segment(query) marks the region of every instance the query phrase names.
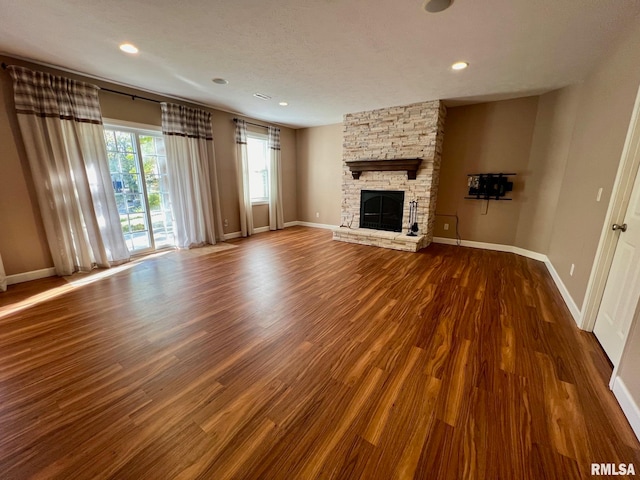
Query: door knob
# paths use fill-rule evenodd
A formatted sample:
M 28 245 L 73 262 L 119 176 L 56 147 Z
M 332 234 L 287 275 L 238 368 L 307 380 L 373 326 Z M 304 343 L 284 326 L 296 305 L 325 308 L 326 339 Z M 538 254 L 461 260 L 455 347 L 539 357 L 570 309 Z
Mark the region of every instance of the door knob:
M 626 232 L 627 228 L 627 224 L 625 223 L 621 225 L 617 224 L 613 224 L 612 229 L 613 231 L 619 230 L 623 232 Z

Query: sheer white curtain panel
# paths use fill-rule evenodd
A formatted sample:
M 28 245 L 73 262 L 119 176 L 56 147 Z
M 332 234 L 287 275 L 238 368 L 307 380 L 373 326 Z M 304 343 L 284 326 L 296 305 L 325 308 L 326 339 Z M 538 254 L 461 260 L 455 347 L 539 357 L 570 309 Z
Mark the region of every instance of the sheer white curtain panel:
M 175 222 L 175 229 L 178 248 L 190 248 L 216 243 L 216 239 L 223 240 L 223 231 L 221 218 L 211 119 L 211 114 L 206 111 L 169 103 L 162 103 L 162 128 L 166 146 L 169 190 Z
M 269 216 L 270 230 L 283 229 L 284 225 L 282 183 L 281 150 L 280 141 L 280 129 L 272 126 L 268 127 L 268 147 L 270 159 L 270 179 Z
M 60 275 L 69 275 L 76 271 L 90 271 L 94 266 L 107 267 L 128 261 L 129 254 L 122 232 L 108 164 L 97 86 L 15 66 L 8 66 L 13 79 L 15 106 L 18 120 L 56 273 Z
M 251 200 L 248 156 L 247 145 L 247 130 L 246 121 L 239 119 L 235 119 L 236 164 L 237 184 L 239 195 L 239 206 L 240 212 L 241 234 L 244 237 L 254 234 L 252 203 Z

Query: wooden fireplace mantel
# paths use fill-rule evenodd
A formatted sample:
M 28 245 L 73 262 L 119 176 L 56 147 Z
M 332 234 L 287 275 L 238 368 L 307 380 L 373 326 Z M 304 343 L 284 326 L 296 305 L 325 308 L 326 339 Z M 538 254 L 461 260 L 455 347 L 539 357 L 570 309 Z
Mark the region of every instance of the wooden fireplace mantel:
M 422 158 L 412 158 L 410 159 L 390 159 L 380 160 L 372 159 L 345 161 L 352 174 L 353 179 L 359 179 L 360 175 L 363 171 L 407 171 L 407 178 L 410 180 L 416 180 L 417 171 L 422 162 Z

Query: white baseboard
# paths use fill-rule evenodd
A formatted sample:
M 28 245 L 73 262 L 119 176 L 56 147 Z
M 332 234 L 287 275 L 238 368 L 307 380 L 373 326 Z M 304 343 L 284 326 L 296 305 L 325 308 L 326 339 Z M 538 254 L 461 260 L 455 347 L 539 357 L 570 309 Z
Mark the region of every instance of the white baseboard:
M 633 398 L 620 377 L 616 377 L 614 381 L 612 390 L 616 398 L 635 434 L 640 441 L 640 408 Z
M 582 315 L 580 311 L 560 277 L 550 261 L 546 255 L 514 246 L 465 240 L 461 240 L 460 246 L 513 253 L 539 261 L 544 262 L 561 295 L 571 314 L 579 327 L 581 326 Z M 440 237 L 434 237 L 432 242 L 451 245 L 457 245 L 457 240 L 452 238 Z
M 224 234 L 224 241 L 242 237 L 242 231 L 237 231 L 239 232 L 235 232 Z M 254 228 L 253 234 L 263 233 L 269 231 L 269 226 L 265 226 L 267 227 L 262 227 Z
M 582 324 L 582 313 L 576 304 L 550 260 L 547 258 L 544 262 L 556 285 L 567 306 L 575 321 L 579 328 Z
M 514 246 L 510 248 L 512 248 L 512 252 L 516 254 L 542 262 L 546 262 L 548 259 L 546 255 L 536 252 L 524 249 L 519 247 Z
M 439 237 L 433 237 L 432 240 L 433 243 L 445 244 L 450 245 L 457 245 L 457 241 L 455 238 Z M 462 246 L 466 246 L 462 244 L 462 242 L 468 242 L 466 241 L 461 241 L 461 247 Z
M 242 237 L 242 233 L 240 231 L 224 234 L 224 241 Z M 270 231 L 269 225 L 264 227 L 254 228 L 254 234 Z M 287 228 L 299 225 L 299 221 L 288 222 L 284 223 L 284 228 Z
M 338 228 L 338 226 L 334 225 L 316 223 L 308 222 L 298 221 L 296 225 L 303 226 L 314 228 L 327 229 L 332 230 Z
M 7 285 L 11 285 L 39 279 L 48 277 L 55 276 L 55 268 L 52 267 L 33 271 L 10 275 L 6 276 Z
M 547 258 L 546 255 L 513 246 L 500 244 L 489 243 L 465 240 L 461 240 L 460 245 L 466 247 L 505 252 L 509 253 L 513 253 L 540 261 L 544 262 Z M 433 237 L 432 241 L 436 243 L 452 245 L 458 245 L 457 240 L 453 238 L 441 237 Z

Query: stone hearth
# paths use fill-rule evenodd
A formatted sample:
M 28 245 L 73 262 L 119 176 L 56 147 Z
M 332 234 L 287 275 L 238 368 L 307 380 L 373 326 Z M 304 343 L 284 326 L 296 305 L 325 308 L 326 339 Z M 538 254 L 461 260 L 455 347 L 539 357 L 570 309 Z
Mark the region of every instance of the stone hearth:
M 422 246 L 425 239 L 425 235 L 419 235 L 414 237 L 408 236 L 403 231 L 402 233 L 367 229 L 342 227 L 333 230 L 333 239 L 345 242 L 386 248 L 411 252 L 417 252 Z

